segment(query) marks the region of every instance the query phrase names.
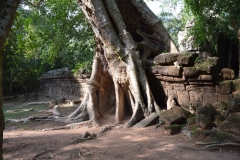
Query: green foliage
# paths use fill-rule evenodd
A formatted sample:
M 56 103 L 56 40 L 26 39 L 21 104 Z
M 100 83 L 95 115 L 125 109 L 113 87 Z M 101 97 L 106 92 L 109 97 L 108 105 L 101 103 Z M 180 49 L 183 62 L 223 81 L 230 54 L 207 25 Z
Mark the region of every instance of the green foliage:
M 93 33 L 85 18 L 85 17 L 80 8 L 75 0 L 66 1 L 60 0 L 53 0 L 43 1 L 36 6 L 37 1 L 31 0 L 22 5 L 20 5 L 15 22 L 9 37 L 8 42 L 5 46 L 4 57 L 4 86 L 5 93 L 11 90 L 11 86 L 23 86 L 35 88 L 37 87 L 37 78 L 39 78 L 43 72 L 53 69 L 67 67 L 75 70 L 87 66 L 91 68 L 88 64 L 90 64 L 93 58 L 94 42 L 94 38 Z
M 240 9 L 239 0 L 202 0 L 198 1 L 194 0 L 184 0 L 185 4 L 185 7 L 186 11 L 191 12 L 194 16 L 196 20 L 195 21 L 195 25 L 193 29 L 193 32 L 197 41 L 197 43 L 202 43 L 206 41 L 206 39 L 211 39 L 211 41 L 214 41 L 213 46 L 217 44 L 216 43 L 217 39 L 216 38 L 219 33 L 226 35 L 232 38 L 236 38 L 240 25 Z
M 192 16 L 191 14 L 187 14 L 184 9 L 184 5 L 183 0 L 175 0 L 171 1 L 167 0 L 163 0 L 160 6 L 159 6 L 161 10 L 160 14 L 158 15 L 166 29 L 167 29 L 175 44 L 177 44 L 178 39 L 178 35 L 179 31 L 183 31 L 185 26 L 186 21 L 192 18 Z
M 28 118 L 30 116 L 39 115 L 39 112 L 37 111 L 44 110 L 48 109 L 48 106 L 44 105 L 35 105 L 33 106 L 28 106 L 23 109 L 16 109 L 16 106 L 12 106 L 4 107 L 3 109 L 6 121 L 8 119 L 13 119 Z M 35 110 L 31 111 L 24 111 L 24 109 L 29 109 L 32 108 Z M 15 111 L 13 112 L 10 111 Z

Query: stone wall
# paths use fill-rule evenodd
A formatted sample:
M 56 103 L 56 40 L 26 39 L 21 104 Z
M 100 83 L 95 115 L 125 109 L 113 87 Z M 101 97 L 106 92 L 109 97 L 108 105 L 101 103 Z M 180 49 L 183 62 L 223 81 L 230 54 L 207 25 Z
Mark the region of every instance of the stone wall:
M 148 75 L 151 87 L 154 95 L 157 102 L 160 106 L 166 106 L 166 101 L 168 96 L 172 96 L 176 98 L 178 102 L 181 106 L 188 107 L 194 106 L 197 107 L 203 104 L 208 103 L 213 104 L 218 101 L 222 101 L 229 102 L 233 97 L 234 85 L 238 80 L 228 80 L 220 82 L 221 78 L 219 75 L 220 71 L 218 67 L 218 57 L 209 57 L 205 59 L 201 59 L 198 53 L 175 54 L 171 53 L 167 53 L 165 54 L 161 54 L 155 57 L 154 62 L 155 66 L 148 69 Z
M 57 98 L 64 97 L 68 99 L 82 99 L 84 95 L 86 87 L 86 80 L 78 77 L 71 74 L 71 71 L 66 68 L 61 68 L 63 69 L 52 70 L 42 75 L 42 77 L 38 79 L 41 81 L 41 91 L 45 94 L 52 98 Z
M 233 97 L 240 97 L 238 90 L 240 90 L 240 81 L 239 79 L 233 80 L 220 80 L 224 76 L 219 76 L 220 71 L 218 67 L 218 57 L 209 57 L 205 59 L 200 58 L 199 53 L 179 53 L 177 54 L 169 53 L 157 55 L 154 59 L 155 66 L 151 67 L 147 69 L 147 74 L 153 94 L 157 102 L 161 106 L 165 107 L 168 96 L 172 96 L 176 98 L 178 103 L 182 106 L 187 107 L 193 106 L 197 107 L 203 104 L 208 103 L 213 104 L 218 101 L 230 102 Z M 44 74 L 40 79 L 42 83 L 42 91 L 47 95 L 54 98 L 64 97 L 68 99 L 82 99 L 84 95 L 86 86 L 85 80 L 71 74 L 71 72 L 66 68 L 50 71 Z

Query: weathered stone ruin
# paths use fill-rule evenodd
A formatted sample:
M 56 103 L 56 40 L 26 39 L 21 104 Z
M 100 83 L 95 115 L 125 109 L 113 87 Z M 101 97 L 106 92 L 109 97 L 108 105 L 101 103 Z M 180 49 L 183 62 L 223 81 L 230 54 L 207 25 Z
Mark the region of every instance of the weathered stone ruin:
M 160 122 L 163 121 L 166 125 L 166 134 L 171 135 L 179 132 L 183 123 L 187 123 L 187 125 L 190 129 L 197 130 L 196 128 L 208 129 L 214 127 L 218 127 L 225 131 L 230 131 L 240 135 L 240 130 L 236 128 L 237 124 L 240 122 L 235 120 L 240 118 L 239 102 L 240 94 L 240 79 L 235 79 L 235 75 L 233 70 L 226 68 L 220 69 L 219 66 L 218 57 L 208 57 L 204 59 L 199 53 L 164 53 L 154 57 L 154 66 L 150 67 L 146 70 L 150 84 L 150 86 L 156 101 L 163 111 L 160 115 Z M 50 71 L 44 74 L 40 79 L 42 83 L 42 92 L 54 99 L 64 97 L 71 100 L 78 100 L 83 98 L 87 84 L 86 85 L 87 79 L 83 79 L 78 76 L 72 74 L 67 68 Z M 154 124 L 158 118 L 158 114 L 154 113 L 150 115 L 150 116 L 136 124 L 134 127 L 142 127 Z
M 222 69 L 222 74 L 218 66 L 218 57 L 207 57 L 207 59 L 201 59 L 197 53 L 188 53 L 184 54 L 180 53 L 176 54 L 168 53 L 165 54 L 161 54 L 155 57 L 154 61 L 156 65 L 148 71 L 149 78 L 152 83 L 152 89 L 157 100 L 163 101 L 163 97 L 167 97 L 171 96 L 175 98 L 180 105 L 188 108 L 192 106 L 197 107 L 207 103 L 213 104 L 220 101 L 230 102 L 233 97 L 237 97 L 237 89 L 233 87 L 238 84 L 238 79 L 234 80 L 234 75 L 233 70 L 229 69 Z M 178 63 L 178 65 L 175 64 Z
M 85 91 L 86 85 L 86 79 L 83 79 L 78 76 L 74 76 L 68 68 L 61 68 L 63 69 L 59 69 L 48 71 L 49 72 L 43 74 L 41 78 L 38 79 L 41 81 L 41 91 L 46 95 L 54 99 L 55 98 L 65 97 L 65 98 L 73 100 L 74 98 L 75 100 L 83 98 Z

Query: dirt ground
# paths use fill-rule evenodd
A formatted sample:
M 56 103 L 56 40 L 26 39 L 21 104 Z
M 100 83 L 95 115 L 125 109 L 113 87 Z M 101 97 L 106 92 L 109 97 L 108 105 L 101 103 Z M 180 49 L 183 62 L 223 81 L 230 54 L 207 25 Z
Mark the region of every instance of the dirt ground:
M 128 129 L 120 127 L 115 128 L 107 132 L 102 136 L 98 138 L 75 144 L 70 143 L 81 137 L 86 131 L 97 134 L 102 127 L 107 124 L 111 125 L 115 122 L 113 116 L 109 116 L 102 122 L 103 126 L 99 127 L 93 127 L 87 126 L 77 129 L 46 131 L 42 131 L 42 129 L 65 125 L 65 124 L 53 121 L 37 122 L 30 122 L 19 124 L 6 124 L 6 130 L 4 131 L 3 152 L 4 160 L 32 160 L 37 154 L 45 153 L 36 158 L 40 160 L 46 159 L 67 160 L 73 160 L 78 159 L 89 160 L 93 159 L 100 160 L 122 159 L 127 160 L 143 159 L 150 160 L 161 159 L 166 160 L 179 159 L 188 160 L 192 159 L 201 160 L 236 160 L 240 159 L 240 154 L 239 149 L 228 148 L 224 148 L 214 151 L 196 151 L 201 146 L 193 145 L 196 143 L 196 139 L 187 137 L 183 132 L 173 136 L 165 136 L 163 127 L 156 128 L 152 126 L 144 128 L 132 128 Z M 9 106 L 5 102 L 5 107 Z

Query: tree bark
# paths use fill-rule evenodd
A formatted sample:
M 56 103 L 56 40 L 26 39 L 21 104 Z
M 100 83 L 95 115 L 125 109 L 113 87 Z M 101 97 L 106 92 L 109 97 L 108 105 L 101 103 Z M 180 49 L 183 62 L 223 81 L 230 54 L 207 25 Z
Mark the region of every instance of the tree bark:
M 89 119 L 99 123 L 98 121 L 104 114 L 107 109 L 116 106 L 115 119 L 116 122 L 120 122 L 124 119 L 126 112 L 125 110 L 130 110 L 131 116 L 130 120 L 126 123 L 125 127 L 130 127 L 153 112 L 160 112 L 159 107 L 155 101 L 149 86 L 149 83 L 145 71 L 148 64 L 148 60 L 163 52 L 178 52 L 178 51 L 167 31 L 159 20 L 147 6 L 144 1 L 140 0 L 79 0 L 80 5 L 95 34 L 97 45 L 93 66 L 93 70 L 85 97 L 78 109 L 65 119 L 59 119 L 67 122 L 76 121 L 81 121 Z M 112 93 L 113 90 L 116 94 Z
M 13 23 L 16 10 L 20 2 L 20 0 L 0 0 L 0 9 L 1 7 L 0 14 L 0 159 L 2 159 L 2 142 L 3 138 L 4 122 L 4 117 L 2 107 L 2 68 L 3 52 L 4 44 L 8 36 L 11 29 Z

